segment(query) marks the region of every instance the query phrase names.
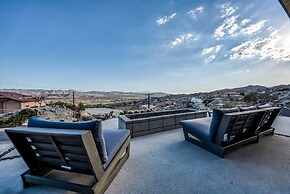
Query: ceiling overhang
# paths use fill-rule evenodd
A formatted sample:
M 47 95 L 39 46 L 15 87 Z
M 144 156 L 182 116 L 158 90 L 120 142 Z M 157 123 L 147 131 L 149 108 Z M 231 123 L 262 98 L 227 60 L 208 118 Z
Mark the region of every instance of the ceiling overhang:
M 290 0 L 279 0 L 280 3 L 284 9 L 290 19 Z

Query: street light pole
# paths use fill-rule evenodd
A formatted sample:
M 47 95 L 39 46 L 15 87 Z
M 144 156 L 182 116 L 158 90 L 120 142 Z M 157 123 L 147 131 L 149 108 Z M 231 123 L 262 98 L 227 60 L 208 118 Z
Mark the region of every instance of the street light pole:
M 75 92 L 73 90 L 73 118 L 75 118 Z
M 149 92 L 148 95 L 148 100 L 147 98 L 148 109 L 150 109 L 151 99 Z

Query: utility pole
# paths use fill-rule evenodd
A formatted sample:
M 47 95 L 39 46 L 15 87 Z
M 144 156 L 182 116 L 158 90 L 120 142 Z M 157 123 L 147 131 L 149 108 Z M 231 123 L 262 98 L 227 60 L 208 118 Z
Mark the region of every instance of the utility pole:
M 150 109 L 151 98 L 149 92 L 148 95 L 148 100 L 147 98 L 148 109 Z
M 75 92 L 73 90 L 73 118 L 75 118 Z

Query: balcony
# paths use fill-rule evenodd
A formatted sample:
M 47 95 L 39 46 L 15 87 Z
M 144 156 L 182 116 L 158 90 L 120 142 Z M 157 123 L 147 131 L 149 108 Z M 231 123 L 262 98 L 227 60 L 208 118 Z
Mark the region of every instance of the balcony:
M 290 146 L 290 118 L 279 116 L 273 125 L 276 129 L 276 135 L 263 137 L 258 144 L 250 144 L 228 154 L 223 159 L 184 140 L 182 129 L 177 129 L 145 136 L 133 138 L 131 142 L 131 154 L 128 160 L 105 193 L 111 194 L 120 193 L 287 193 L 290 189 L 290 154 L 289 150 Z M 30 193 L 72 193 L 67 191 L 44 186 L 32 186 L 23 190 L 20 174 L 28 169 L 20 157 L 13 158 L 19 154 L 14 150 L 4 157 L 12 157 L 9 159 L 0 161 L 0 193 L 17 193 L 21 194 Z M 0 153 L 8 149 L 13 146 L 1 130 L 0 133 Z M 117 128 L 117 118 L 103 122 L 104 128 Z M 78 181 L 89 181 L 78 175 L 69 177 L 73 180 Z

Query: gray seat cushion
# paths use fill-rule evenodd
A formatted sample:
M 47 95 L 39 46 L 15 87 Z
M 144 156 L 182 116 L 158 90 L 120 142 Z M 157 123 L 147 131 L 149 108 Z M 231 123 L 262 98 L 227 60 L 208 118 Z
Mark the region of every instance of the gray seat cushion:
M 91 130 L 89 131 L 91 131 L 96 144 L 97 149 L 99 153 L 101 159 L 103 163 L 106 163 L 108 159 L 105 142 L 103 135 L 102 130 L 101 120 L 96 120 L 81 122 L 61 122 L 45 120 L 37 117 L 30 117 L 28 121 L 28 127 L 52 128 L 65 129 Z
M 195 136 L 197 135 L 198 136 L 208 141 L 212 141 L 213 136 L 210 134 L 210 130 L 211 118 L 198 118 L 200 119 L 185 120 L 180 122 L 180 125 L 187 131 L 191 134 Z
M 108 157 L 108 161 L 104 164 L 104 168 L 106 168 L 110 163 L 114 157 L 127 138 L 129 136 L 130 132 L 129 130 L 105 129 L 103 131 L 104 138 L 106 143 L 105 143 L 107 151 Z

